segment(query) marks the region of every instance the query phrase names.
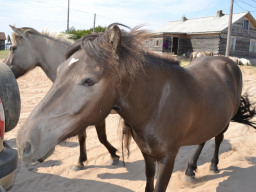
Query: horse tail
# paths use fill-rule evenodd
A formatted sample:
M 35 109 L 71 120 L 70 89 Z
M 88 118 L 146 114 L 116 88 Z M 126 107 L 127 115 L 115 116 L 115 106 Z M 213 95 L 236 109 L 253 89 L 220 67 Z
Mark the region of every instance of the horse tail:
M 256 121 L 251 121 L 251 120 L 255 115 L 256 117 L 256 112 L 255 107 L 253 107 L 249 100 L 248 96 L 247 95 L 243 97 L 241 96 L 239 109 L 238 110 L 236 114 L 231 120 L 232 121 L 245 124 L 250 126 L 256 129 Z
M 129 125 L 128 125 L 125 121 L 123 125 L 122 140 L 122 156 L 124 161 L 124 147 L 126 148 L 128 155 L 129 158 L 130 152 L 130 145 L 132 133 L 132 131 Z M 124 164 L 125 166 L 125 161 Z

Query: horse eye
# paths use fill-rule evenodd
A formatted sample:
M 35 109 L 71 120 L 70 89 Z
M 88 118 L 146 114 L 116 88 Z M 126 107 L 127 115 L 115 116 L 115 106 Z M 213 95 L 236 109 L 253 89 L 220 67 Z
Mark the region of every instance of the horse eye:
M 93 86 L 95 84 L 93 80 L 88 78 L 89 79 L 86 79 L 83 83 L 84 85 L 89 86 Z

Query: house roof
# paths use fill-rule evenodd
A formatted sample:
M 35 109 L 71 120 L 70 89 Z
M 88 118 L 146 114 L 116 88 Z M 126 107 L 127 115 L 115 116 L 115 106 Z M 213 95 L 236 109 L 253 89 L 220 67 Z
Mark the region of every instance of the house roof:
M 162 27 L 155 31 L 155 33 L 184 33 L 188 34 L 209 33 L 218 33 L 222 31 L 227 28 L 228 28 L 229 19 L 229 15 L 224 15 L 220 17 L 215 16 L 205 17 L 192 19 L 188 19 L 184 21 L 181 20 L 177 21 L 171 21 L 166 24 Z M 240 19 L 246 16 L 248 17 L 252 24 L 256 26 L 256 22 L 255 20 L 249 12 L 245 12 L 241 13 L 237 13 L 233 14 L 232 19 L 232 23 L 234 23 Z
M 0 32 L 0 40 L 6 40 L 6 37 L 4 32 Z

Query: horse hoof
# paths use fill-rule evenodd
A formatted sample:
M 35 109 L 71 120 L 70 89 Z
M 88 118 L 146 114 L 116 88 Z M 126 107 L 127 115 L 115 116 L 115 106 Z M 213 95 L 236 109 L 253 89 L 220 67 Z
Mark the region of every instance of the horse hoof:
M 118 165 L 119 163 L 119 157 L 114 157 L 113 159 L 112 157 L 111 165 Z
M 196 183 L 196 181 L 195 176 L 191 176 L 185 175 L 185 178 L 184 179 L 186 183 L 192 184 Z
M 220 172 L 218 168 L 216 166 L 212 165 L 210 168 L 210 172 L 213 173 L 218 174 Z
M 211 173 L 214 173 L 217 174 L 221 172 L 218 170 L 210 170 Z
M 83 169 L 84 167 L 85 166 L 78 163 L 77 162 L 74 166 L 73 165 L 71 169 L 74 171 L 78 171 Z

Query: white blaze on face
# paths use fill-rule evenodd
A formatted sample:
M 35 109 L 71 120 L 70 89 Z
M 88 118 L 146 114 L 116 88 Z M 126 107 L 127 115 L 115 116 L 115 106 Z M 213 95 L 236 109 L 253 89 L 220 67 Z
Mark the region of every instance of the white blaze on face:
M 73 64 L 79 60 L 79 59 L 72 58 L 69 63 L 68 66 L 69 67 Z

